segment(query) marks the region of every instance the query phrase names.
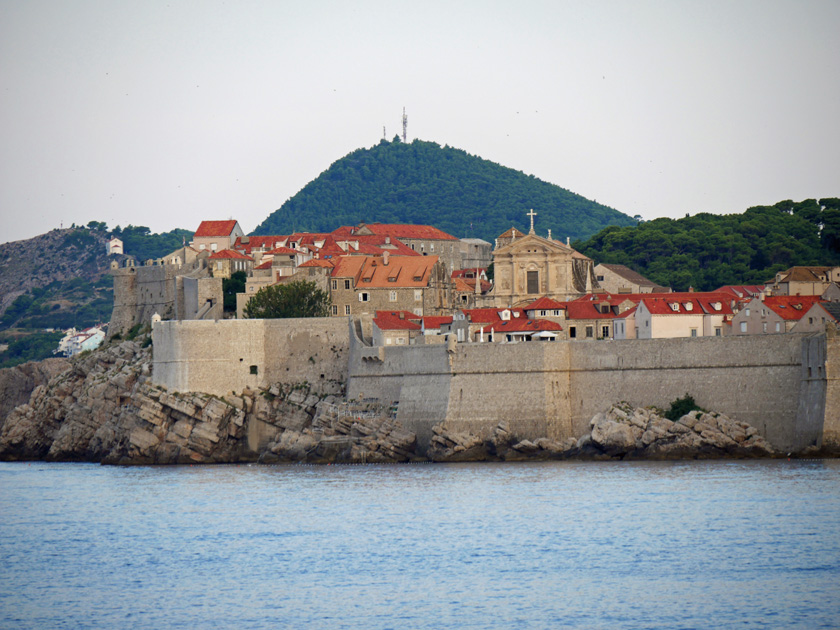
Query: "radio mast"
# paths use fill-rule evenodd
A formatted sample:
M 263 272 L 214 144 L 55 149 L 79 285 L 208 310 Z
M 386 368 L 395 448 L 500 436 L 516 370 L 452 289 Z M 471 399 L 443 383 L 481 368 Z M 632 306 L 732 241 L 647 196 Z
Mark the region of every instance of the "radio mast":
M 408 122 L 407 116 L 405 112 L 405 106 L 403 109 L 402 124 L 403 131 L 402 136 L 402 137 L 404 144 L 407 140 L 407 120 Z

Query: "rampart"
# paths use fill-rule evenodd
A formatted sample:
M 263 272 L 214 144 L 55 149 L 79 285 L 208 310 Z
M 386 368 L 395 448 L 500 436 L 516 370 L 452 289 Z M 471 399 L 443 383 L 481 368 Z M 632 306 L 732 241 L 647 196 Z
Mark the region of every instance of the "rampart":
M 559 441 L 588 433 L 590 419 L 613 403 L 624 400 L 636 406 L 654 405 L 667 408 L 671 401 L 690 393 L 700 405 L 754 425 L 778 450 L 796 452 L 812 446 L 840 446 L 840 341 L 823 335 L 764 335 L 739 337 L 591 342 L 539 342 L 512 344 L 456 344 L 371 347 L 360 339 L 361 326 L 342 318 L 288 320 L 160 321 L 153 328 L 153 381 L 178 391 L 197 391 L 220 395 L 249 388 L 266 388 L 275 383 L 308 383 L 317 393 L 340 394 L 346 382 L 347 399 L 375 398 L 384 403 L 398 402 L 397 420 L 417 434 L 420 445 L 426 447 L 434 426 L 443 422 L 447 429 L 486 436 L 504 419 L 521 438 L 548 437 Z
M 308 383 L 312 390 L 324 394 L 343 394 L 347 375 L 347 361 L 349 346 L 346 320 L 342 318 L 220 320 L 216 321 L 194 320 L 157 322 L 153 327 L 153 382 L 171 390 L 203 392 L 222 396 L 230 392 L 240 392 L 246 389 L 267 388 L 276 383 L 291 384 Z

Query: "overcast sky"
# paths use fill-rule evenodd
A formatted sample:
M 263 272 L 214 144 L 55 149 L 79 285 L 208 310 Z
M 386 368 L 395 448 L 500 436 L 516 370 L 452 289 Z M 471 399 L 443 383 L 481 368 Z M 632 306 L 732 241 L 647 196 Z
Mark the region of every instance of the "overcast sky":
M 403 106 L 408 114 L 408 137 L 443 143 L 535 176 L 632 215 L 678 217 L 699 212 L 727 213 L 782 200 L 840 196 L 840 1 L 530 1 L 426 0 L 422 2 L 214 1 L 154 2 L 0 0 L 0 79 L 2 83 L 0 155 L 0 242 L 27 238 L 59 226 L 98 220 L 114 225 L 147 225 L 155 232 L 197 227 L 199 220 L 237 218 L 246 233 L 339 158 L 356 149 L 400 133 Z

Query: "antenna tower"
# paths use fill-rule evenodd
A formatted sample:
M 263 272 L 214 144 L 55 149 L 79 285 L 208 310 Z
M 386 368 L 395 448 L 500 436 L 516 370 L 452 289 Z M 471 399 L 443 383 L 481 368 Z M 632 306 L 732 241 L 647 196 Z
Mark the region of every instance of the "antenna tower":
M 386 128 L 383 124 L 383 140 L 387 140 L 386 132 Z
M 403 109 L 402 124 L 402 126 L 403 130 L 402 137 L 404 144 L 407 140 L 407 127 L 408 121 L 407 116 L 405 112 L 405 106 Z

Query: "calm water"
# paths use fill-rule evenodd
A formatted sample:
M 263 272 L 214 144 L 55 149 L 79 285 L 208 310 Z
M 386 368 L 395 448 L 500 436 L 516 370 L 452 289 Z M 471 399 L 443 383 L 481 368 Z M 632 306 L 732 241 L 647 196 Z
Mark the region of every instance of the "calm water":
M 840 460 L 810 461 L 647 463 L 562 463 L 475 465 L 111 468 L 94 465 L 0 463 L 0 628 L 664 628 L 840 628 Z

